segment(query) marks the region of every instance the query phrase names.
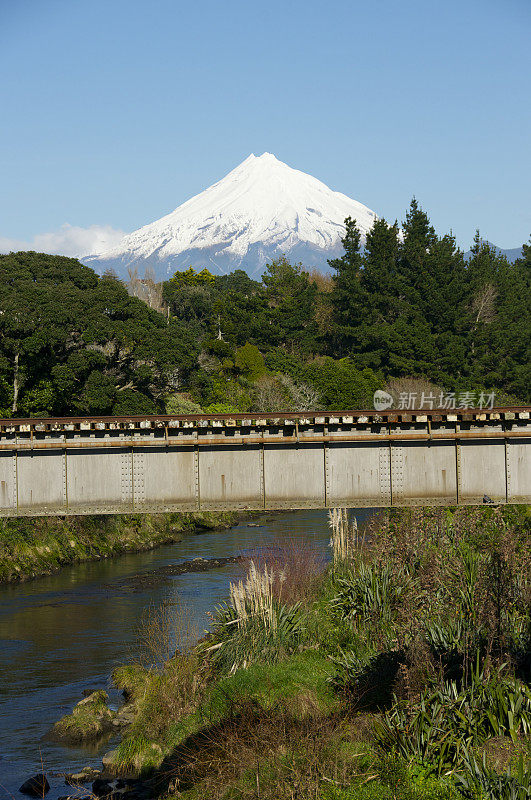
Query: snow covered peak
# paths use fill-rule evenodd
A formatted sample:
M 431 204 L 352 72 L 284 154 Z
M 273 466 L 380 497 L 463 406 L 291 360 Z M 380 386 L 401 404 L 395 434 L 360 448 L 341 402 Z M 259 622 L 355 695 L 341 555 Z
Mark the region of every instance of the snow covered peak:
M 267 261 L 282 254 L 304 263 L 308 268 L 326 266 L 326 260 L 341 251 L 340 240 L 344 231 L 344 219 L 348 216 L 355 218 L 363 235 L 370 229 L 376 217 L 375 213 L 360 203 L 330 188 L 312 176 L 290 167 L 266 151 L 260 156 L 250 155 L 222 179 L 157 221 L 149 224 L 124 237 L 118 246 L 109 251 L 86 258 L 85 262 L 97 268 L 114 267 L 121 275 L 130 267 L 137 267 L 141 273 L 146 266 L 153 267 L 158 277 L 166 277 L 177 269 L 193 266 L 206 267 L 217 273 L 244 267 L 250 274 L 259 275 Z
M 250 154 L 247 159 L 246 159 L 238 166 L 242 166 L 247 163 L 253 161 L 274 161 L 278 163 L 282 163 L 277 159 L 275 155 L 266 151 L 261 156 L 257 156 L 253 153 Z

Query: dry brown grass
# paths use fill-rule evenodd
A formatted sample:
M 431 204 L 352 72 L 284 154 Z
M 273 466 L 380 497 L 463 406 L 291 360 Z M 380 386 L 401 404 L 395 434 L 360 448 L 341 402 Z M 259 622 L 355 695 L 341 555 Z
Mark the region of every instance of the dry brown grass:
M 281 709 L 270 710 L 266 713 L 250 703 L 245 707 L 241 707 L 230 719 L 188 738 L 163 764 L 158 776 L 159 786 L 169 786 L 172 798 L 180 798 L 182 793 L 195 787 L 201 796 L 213 800 L 221 800 L 226 794 L 228 787 L 233 786 L 236 797 L 266 800 L 285 800 L 320 797 L 324 788 L 333 785 L 346 785 L 360 775 L 359 754 L 351 745 L 359 739 L 359 732 L 355 723 L 336 716 L 326 718 L 310 717 L 298 720 Z
M 422 394 L 426 397 L 433 395 L 435 399 L 433 403 L 433 409 L 440 406 L 439 400 L 441 395 L 446 394 L 446 390 L 442 387 L 425 378 L 406 376 L 397 378 L 390 378 L 385 386 L 385 390 L 393 397 L 394 403 L 394 408 L 399 408 L 399 394 L 414 395 L 415 401 L 415 408 L 419 409 L 421 405 Z
M 322 293 L 327 294 L 331 293 L 334 287 L 333 276 L 329 273 L 323 273 L 316 269 L 312 269 L 309 273 L 309 277 L 310 281 L 316 284 L 319 292 Z
M 192 620 L 190 609 L 179 601 L 166 601 L 158 605 L 150 604 L 143 612 L 138 623 L 136 632 L 137 636 L 136 655 L 135 660 L 145 669 L 155 672 L 159 671 L 178 651 L 186 651 L 191 644 L 195 643 L 201 634 L 201 630 Z
M 208 678 L 209 672 L 203 661 L 193 651 L 177 655 L 167 663 L 164 673 L 156 678 L 149 686 L 143 701 L 141 711 L 142 732 L 151 740 L 158 740 L 163 739 L 166 732 L 171 725 L 178 722 L 196 709 Z
M 485 742 L 478 755 L 482 758 L 484 757 L 487 764 L 500 772 L 508 770 L 518 756 L 525 755 L 525 742 L 521 741 L 514 742 L 508 737 L 492 737 Z
M 137 630 L 138 641 L 136 659 L 130 667 L 121 668 L 120 682 L 126 685 L 129 679 L 137 689 L 133 701 L 137 710 L 137 723 L 148 738 L 157 739 L 162 736 L 169 726 L 194 710 L 208 677 L 208 666 L 196 651 L 194 646 L 198 639 L 200 631 L 192 621 L 189 609 L 180 603 L 164 602 L 160 606 L 150 605 L 142 615 Z M 135 674 L 140 667 L 140 677 Z
M 260 570 L 267 566 L 269 571 L 273 573 L 272 592 L 275 599 L 289 605 L 299 602 L 306 603 L 313 597 L 322 578 L 326 565 L 325 555 L 318 548 L 307 541 L 303 541 L 295 537 L 287 537 L 252 551 L 249 560 L 253 560 Z

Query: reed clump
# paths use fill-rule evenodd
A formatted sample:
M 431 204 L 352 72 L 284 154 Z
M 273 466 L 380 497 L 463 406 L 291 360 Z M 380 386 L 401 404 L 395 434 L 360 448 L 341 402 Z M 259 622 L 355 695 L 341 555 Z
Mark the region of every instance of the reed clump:
M 260 570 L 251 559 L 247 576 L 238 582 L 230 584 L 230 601 L 217 607 L 213 620 L 213 638 L 216 643 L 208 645 L 207 652 L 211 654 L 211 660 L 215 669 L 232 674 L 240 668 L 246 668 L 257 660 L 265 658 L 273 662 L 293 652 L 302 641 L 303 633 L 299 603 L 285 604 L 282 600 L 282 588 L 286 578 L 286 570 L 275 571 L 266 564 Z
M 329 525 L 331 529 L 330 545 L 332 550 L 332 557 L 334 566 L 345 565 L 352 561 L 359 552 L 360 540 L 357 522 L 355 515 L 350 517 L 347 508 L 334 508 L 329 511 Z
M 277 575 L 265 565 L 262 572 L 257 571 L 255 563 L 251 560 L 249 570 L 245 579 L 235 583 L 230 582 L 230 602 L 236 615 L 236 622 L 239 628 L 245 628 L 251 620 L 259 620 L 264 627 L 270 630 L 274 630 L 278 624 L 274 611 L 273 583 L 277 577 L 280 587 L 280 594 L 286 575 L 284 569 Z
M 295 536 L 288 536 L 255 549 L 248 555 L 247 564 L 253 561 L 259 571 L 263 571 L 266 566 L 272 576 L 271 589 L 275 599 L 289 605 L 296 603 L 304 605 L 311 603 L 322 580 L 328 561 L 327 554 L 313 543 Z

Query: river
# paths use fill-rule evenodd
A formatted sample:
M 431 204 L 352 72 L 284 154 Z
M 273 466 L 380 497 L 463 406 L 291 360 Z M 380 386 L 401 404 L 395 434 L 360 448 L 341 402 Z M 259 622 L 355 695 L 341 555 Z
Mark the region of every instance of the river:
M 167 576 L 164 568 L 198 557 L 207 559 L 239 555 L 288 537 L 309 541 L 326 553 L 330 534 L 324 511 L 301 511 L 265 516 L 252 522 L 261 528 L 242 523 L 231 529 L 186 536 L 182 542 L 142 553 L 125 555 L 106 561 L 90 562 L 69 567 L 54 575 L 22 584 L 2 586 L 0 595 L 0 798 L 24 797 L 17 790 L 24 780 L 41 770 L 41 757 L 51 785 L 47 800 L 54 800 L 67 792 L 63 779 L 54 776 L 58 772 L 74 772 L 87 765 L 101 767 L 101 755 L 115 744 L 112 739 L 95 748 L 66 747 L 49 740 L 47 734 L 55 721 L 70 711 L 86 690 L 109 689 L 109 677 L 113 667 L 138 656 L 138 622 L 147 608 L 177 602 L 186 608 L 199 631 L 208 627 L 206 613 L 227 596 L 230 581 L 241 576 L 242 566 L 233 564 L 206 572 Z M 365 524 L 375 511 L 371 509 L 359 509 L 355 512 L 359 525 Z

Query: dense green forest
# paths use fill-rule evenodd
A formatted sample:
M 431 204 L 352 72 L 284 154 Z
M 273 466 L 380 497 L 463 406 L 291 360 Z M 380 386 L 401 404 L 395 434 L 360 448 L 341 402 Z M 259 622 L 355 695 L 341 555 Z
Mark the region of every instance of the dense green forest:
M 261 282 L 253 280 L 241 269 L 217 278 L 207 270 L 178 272 L 162 285 L 133 274 L 126 284 L 110 274 L 100 277 L 74 259 L 28 252 L 0 256 L 0 412 L 1 416 L 179 412 L 368 407 L 377 388 L 429 387 L 449 391 L 495 390 L 497 404 L 531 400 L 531 244 L 523 246 L 523 257 L 512 265 L 476 236 L 469 261 L 449 234 L 438 236 L 419 204 L 413 199 L 402 227 L 378 219 L 362 248 L 355 222 L 346 219 L 343 257 L 330 261 L 331 275 L 322 275 L 280 258 L 267 265 Z

